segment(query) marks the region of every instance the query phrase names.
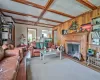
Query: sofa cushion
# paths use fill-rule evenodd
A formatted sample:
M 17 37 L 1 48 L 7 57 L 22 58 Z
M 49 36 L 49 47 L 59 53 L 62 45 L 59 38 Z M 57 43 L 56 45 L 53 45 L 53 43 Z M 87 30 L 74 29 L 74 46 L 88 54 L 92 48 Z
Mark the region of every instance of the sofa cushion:
M 40 49 L 34 49 L 33 51 L 34 53 L 38 53 L 39 52 L 40 54 Z
M 32 42 L 33 47 L 36 48 L 36 42 Z
M 56 49 L 56 45 L 52 45 L 51 48 Z
M 51 48 L 52 44 L 52 42 L 48 42 L 48 48 Z
M 0 74 L 0 80 L 13 80 L 15 75 L 16 71 L 15 71 L 11 69 L 8 70 L 1 73 Z
M 13 50 L 6 50 L 5 53 L 5 57 L 18 56 L 19 56 L 19 49 L 15 49 Z
M 4 50 L 8 48 L 7 44 L 3 44 L 5 45 L 2 45 L 2 47 Z
M 15 74 L 18 66 L 18 56 L 13 56 L 15 57 L 8 57 L 3 59 L 0 63 L 0 70 L 1 68 L 0 75 L 0 80 L 13 80 Z
M 2 47 L 0 45 L 0 60 L 2 60 L 4 56 L 4 51 Z
M 11 49 L 9 50 L 14 49 L 14 45 L 10 44 L 8 44 L 8 49 Z

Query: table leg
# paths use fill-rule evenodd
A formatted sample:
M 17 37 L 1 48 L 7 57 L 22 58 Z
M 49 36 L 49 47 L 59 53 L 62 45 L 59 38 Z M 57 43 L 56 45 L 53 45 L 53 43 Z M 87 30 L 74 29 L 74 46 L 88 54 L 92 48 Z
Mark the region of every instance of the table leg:
M 44 54 L 43 56 L 43 61 L 44 59 Z
M 41 61 L 41 56 L 42 56 L 40 51 L 40 59 Z
M 62 58 L 62 53 L 60 51 L 60 61 Z

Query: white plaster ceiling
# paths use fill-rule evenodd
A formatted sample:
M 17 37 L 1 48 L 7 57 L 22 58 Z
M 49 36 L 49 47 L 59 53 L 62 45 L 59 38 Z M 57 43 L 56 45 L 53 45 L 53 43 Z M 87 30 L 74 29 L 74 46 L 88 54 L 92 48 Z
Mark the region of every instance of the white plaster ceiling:
M 60 21 L 63 22 L 70 19 L 70 18 L 63 16 L 53 13 L 47 11 L 43 17 L 46 18 L 47 18 Z
M 14 14 L 3 12 L 6 16 L 7 15 L 14 17 L 13 18 L 19 19 L 32 21 L 36 22 L 37 20 L 37 18 L 34 18 L 30 16 L 23 16 Z
M 75 16 L 77 16 L 81 14 L 90 10 L 90 9 L 76 1 L 77 0 L 55 0 L 54 4 L 49 8 L 56 10 L 57 10 L 61 12 L 69 14 Z
M 0 8 L 10 10 L 19 12 L 23 13 L 30 14 L 37 16 L 39 16 L 41 14 L 42 10 L 31 6 L 29 6 L 19 3 L 9 0 L 0 0 Z
M 60 24 L 58 23 L 49 21 L 43 20 L 41 19 L 39 22 L 49 24 L 56 25 Z
M 46 25 L 40 24 L 36 25 L 38 26 L 42 26 L 47 27 L 55 27 L 53 26 Z
M 54 0 L 54 2 L 50 7 L 49 9 L 51 9 L 64 13 L 74 16 L 77 16 L 81 14 L 90 10 L 89 8 L 83 5 L 75 0 Z M 43 10 L 41 9 L 40 9 L 27 5 L 12 1 L 13 0 L 0 0 L 0 8 L 4 9 L 18 12 L 26 14 L 34 15 L 35 16 L 40 16 L 40 15 Z M 43 16 L 43 18 L 47 18 L 49 19 L 63 22 L 68 20 L 71 19 L 71 18 L 59 15 L 60 14 L 51 13 L 53 12 L 46 11 L 46 12 Z M 25 20 L 35 21 L 35 23 L 38 19 L 32 17 L 26 16 L 17 15 L 8 13 L 5 12 L 6 15 L 9 15 L 15 18 Z M 49 0 L 26 0 L 32 3 L 38 4 L 44 6 L 45 6 L 48 1 Z M 41 19 L 39 22 L 47 24 L 56 25 L 60 24 L 59 23 L 48 21 Z M 100 0 L 89 0 L 91 3 L 97 6 L 100 6 Z
M 97 6 L 100 6 L 100 0 L 87 0 L 89 1 L 93 4 Z
M 44 6 L 45 6 L 48 1 L 49 0 L 27 0 L 27 1 L 38 4 Z
M 43 26 L 54 27 L 54 26 L 42 24 L 37 24 Z

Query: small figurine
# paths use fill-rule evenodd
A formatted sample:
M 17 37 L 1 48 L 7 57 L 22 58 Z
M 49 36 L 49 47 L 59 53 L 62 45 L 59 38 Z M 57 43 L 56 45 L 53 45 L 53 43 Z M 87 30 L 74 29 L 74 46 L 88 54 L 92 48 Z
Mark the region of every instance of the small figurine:
M 23 42 L 25 42 L 25 38 L 24 34 L 21 34 L 20 39 L 20 44 L 22 45 L 26 44 Z

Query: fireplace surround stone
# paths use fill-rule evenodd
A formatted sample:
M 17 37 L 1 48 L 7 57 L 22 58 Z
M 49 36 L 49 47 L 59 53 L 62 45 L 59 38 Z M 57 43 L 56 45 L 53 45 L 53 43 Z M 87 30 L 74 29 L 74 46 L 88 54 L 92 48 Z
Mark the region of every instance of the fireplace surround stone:
M 70 33 L 64 36 L 65 38 L 65 43 L 64 41 L 66 52 L 68 55 L 67 51 L 68 53 L 68 46 L 67 48 L 68 43 L 75 43 L 80 45 L 80 50 L 79 50 L 82 56 L 82 60 L 85 60 L 86 62 L 86 58 L 88 46 L 88 34 L 90 33 L 86 32 L 77 32 L 79 33 L 75 32 L 76 33 Z

